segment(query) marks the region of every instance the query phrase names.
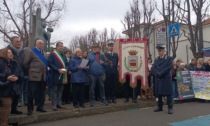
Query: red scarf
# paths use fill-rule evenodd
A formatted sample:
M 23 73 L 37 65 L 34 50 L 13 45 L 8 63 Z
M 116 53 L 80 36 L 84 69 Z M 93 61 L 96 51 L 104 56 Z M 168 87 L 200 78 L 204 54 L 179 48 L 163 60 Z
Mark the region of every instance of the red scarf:
M 99 59 L 99 56 L 97 52 L 95 57 L 96 61 L 100 60 Z

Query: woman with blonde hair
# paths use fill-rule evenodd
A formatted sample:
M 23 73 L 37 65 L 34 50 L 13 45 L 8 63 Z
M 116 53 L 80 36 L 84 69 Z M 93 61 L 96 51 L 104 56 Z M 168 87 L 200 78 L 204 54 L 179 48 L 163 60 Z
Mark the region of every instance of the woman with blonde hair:
M 13 55 L 11 50 L 7 48 L 5 48 L 0 51 L 0 126 L 8 126 L 7 121 L 8 123 L 8 119 L 11 109 L 12 99 L 15 94 L 17 91 L 15 87 L 23 78 L 23 73 L 20 68 L 16 61 L 13 60 Z
M 198 64 L 201 65 L 201 69 L 204 70 L 205 70 L 205 62 L 204 58 L 199 58 L 197 64 L 198 66 Z
M 68 70 L 72 72 L 70 81 L 72 84 L 73 100 L 73 106 L 76 108 L 81 107 L 85 107 L 84 102 L 84 93 L 85 83 L 89 82 L 88 81 L 88 77 L 86 71 L 87 67 L 82 68 L 80 65 L 82 61 L 82 52 L 80 48 L 76 48 L 74 51 L 74 55 L 70 61 L 68 65 Z

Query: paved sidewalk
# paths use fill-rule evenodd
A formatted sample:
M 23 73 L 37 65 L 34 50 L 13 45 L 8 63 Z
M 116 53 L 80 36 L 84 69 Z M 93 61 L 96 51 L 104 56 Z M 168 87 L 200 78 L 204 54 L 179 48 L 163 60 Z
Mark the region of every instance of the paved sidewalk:
M 9 123 L 12 124 L 18 123 L 18 125 L 28 124 L 42 122 L 48 121 L 52 121 L 70 118 L 84 116 L 92 115 L 96 114 L 100 114 L 118 111 L 130 109 L 135 108 L 142 108 L 155 106 L 155 104 L 156 104 L 154 99 L 144 100 L 139 100 L 138 103 L 134 103 L 132 102 L 124 103 L 124 99 L 117 99 L 117 103 L 115 104 L 112 103 L 107 106 L 103 106 L 99 103 L 101 102 L 96 102 L 96 103 L 94 107 L 90 107 L 88 102 L 84 105 L 86 106 L 85 108 L 81 108 L 75 109 L 72 104 L 68 104 L 64 105 L 65 109 L 60 109 L 57 111 L 53 111 L 51 105 L 50 101 L 47 101 L 45 105 L 45 109 L 48 111 L 46 113 L 42 113 L 34 111 L 33 114 L 34 115 L 28 116 L 27 114 L 27 110 L 26 106 L 20 107 L 18 109 L 24 112 L 22 115 L 10 115 L 9 119 Z M 36 111 L 36 106 L 35 109 Z

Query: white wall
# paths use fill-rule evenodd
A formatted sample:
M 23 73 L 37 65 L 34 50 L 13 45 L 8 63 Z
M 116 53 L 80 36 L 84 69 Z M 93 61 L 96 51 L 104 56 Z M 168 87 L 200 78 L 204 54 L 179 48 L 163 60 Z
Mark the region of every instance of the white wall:
M 180 58 L 186 63 L 188 63 L 193 57 L 192 51 L 190 50 L 190 46 L 191 46 L 189 41 L 188 40 L 184 35 L 185 34 L 182 34 L 179 39 L 177 53 L 176 51 L 176 56 L 175 60 L 178 60 L 176 59 Z M 155 29 L 151 35 L 150 38 L 150 50 L 152 57 L 153 62 L 154 60 L 157 56 L 158 56 L 156 48 L 156 39 L 157 39 L 156 37 L 157 27 L 166 25 L 163 23 L 164 24 L 160 24 L 155 26 L 154 25 Z M 204 44 L 204 48 L 209 47 L 210 47 L 210 24 L 206 25 L 204 25 L 203 28 Z M 181 25 L 181 32 L 180 30 L 181 34 L 183 29 L 184 30 L 186 31 L 186 35 L 188 35 L 189 32 L 188 27 L 187 25 Z M 143 33 L 143 31 L 143 27 L 140 28 L 141 34 L 142 32 Z M 143 34 L 141 35 L 143 38 Z M 172 51 L 170 54 L 172 55 Z

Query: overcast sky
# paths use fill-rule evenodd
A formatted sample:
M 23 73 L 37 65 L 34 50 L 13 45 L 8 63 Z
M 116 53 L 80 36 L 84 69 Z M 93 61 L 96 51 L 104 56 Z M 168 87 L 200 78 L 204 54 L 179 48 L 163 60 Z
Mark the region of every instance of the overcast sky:
M 83 35 L 93 28 L 97 28 L 95 29 L 102 31 L 105 27 L 109 30 L 112 28 L 116 30 L 116 32 L 121 33 L 122 33 L 123 29 L 123 26 L 121 22 L 127 10 L 129 10 L 130 2 L 133 0 L 66 0 L 66 8 L 63 16 L 60 22 L 60 26 L 54 28 L 54 32 L 52 33 L 52 37 L 51 42 L 54 42 L 60 40 L 64 42 L 65 46 L 69 46 L 69 43 L 71 39 L 72 38 L 76 35 Z M 156 3 L 161 4 L 161 1 Z M 0 47 L 3 46 L 5 45 L 0 45 Z M 155 0 L 158 1 L 160 0 Z
M 109 31 L 113 27 L 117 32 L 121 33 L 123 29 L 123 25 L 122 25 L 121 21 L 126 12 L 129 8 L 129 4 L 130 0 L 68 0 L 66 5 L 66 9 L 65 14 L 62 19 L 60 27 L 55 29 L 54 33 L 51 35 L 53 36 L 52 40 L 62 40 L 64 41 L 66 46 L 70 45 L 68 44 L 71 38 L 76 35 L 82 35 L 88 32 L 91 28 L 95 28 L 98 30 L 102 30 L 106 27 Z

